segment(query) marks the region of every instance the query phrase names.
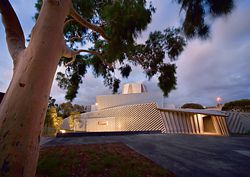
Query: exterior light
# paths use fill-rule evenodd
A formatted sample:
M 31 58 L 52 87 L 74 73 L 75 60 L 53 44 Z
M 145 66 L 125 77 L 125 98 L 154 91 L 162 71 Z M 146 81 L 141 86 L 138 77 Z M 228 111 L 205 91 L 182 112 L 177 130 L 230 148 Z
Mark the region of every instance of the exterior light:
M 220 97 L 216 97 L 217 104 L 218 102 L 219 104 L 222 100 L 222 98 Z
M 98 106 L 98 103 L 95 103 L 96 106 Z
M 60 130 L 60 133 L 66 133 L 66 130 Z

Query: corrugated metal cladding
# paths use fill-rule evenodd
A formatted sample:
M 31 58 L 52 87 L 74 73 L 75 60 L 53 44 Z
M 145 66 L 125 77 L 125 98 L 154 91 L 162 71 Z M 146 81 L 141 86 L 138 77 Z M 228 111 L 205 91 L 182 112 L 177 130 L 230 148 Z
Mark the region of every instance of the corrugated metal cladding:
M 108 131 L 143 131 L 160 130 L 164 133 L 191 134 L 197 134 L 216 135 L 229 136 L 229 133 L 247 133 L 250 129 L 250 113 L 226 112 L 205 112 L 200 111 L 196 112 L 193 110 L 184 110 L 178 109 L 174 110 L 157 108 L 157 103 L 146 103 L 144 104 L 138 104 L 122 106 L 100 110 L 94 112 L 90 112 L 82 114 L 80 120 L 75 120 L 75 125 L 74 130 L 81 131 L 95 132 Z
M 229 133 L 241 133 L 239 134 L 248 133 L 250 130 L 250 113 L 236 112 L 225 112 L 227 116 L 226 119 L 229 131 L 231 132 Z
M 105 131 L 147 131 L 160 130 L 165 133 L 166 131 L 163 120 L 160 112 L 157 108 L 156 103 L 148 103 L 144 104 L 141 104 L 121 106 L 87 113 L 82 114 L 81 119 L 85 120 L 86 131 L 92 132 Z M 78 130 L 80 129 L 75 129 Z
M 178 111 L 172 111 L 161 109 L 160 109 L 164 122 L 166 126 L 166 132 L 168 133 L 172 133 L 193 134 L 199 134 L 218 135 L 222 135 L 227 136 L 230 134 L 229 133 L 225 119 L 225 117 L 221 116 L 216 116 L 200 114 L 191 113 Z

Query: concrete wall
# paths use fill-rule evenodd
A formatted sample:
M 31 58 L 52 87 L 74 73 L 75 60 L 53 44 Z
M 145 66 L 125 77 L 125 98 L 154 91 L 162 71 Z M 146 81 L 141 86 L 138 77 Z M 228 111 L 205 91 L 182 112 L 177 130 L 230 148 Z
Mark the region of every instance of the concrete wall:
M 161 106 L 163 98 L 161 93 L 150 94 L 148 93 L 134 93 L 132 94 L 127 94 L 113 95 L 109 95 L 97 96 L 96 98 L 97 108 L 98 110 L 110 108 L 118 106 L 131 105 L 136 104 L 140 104 L 153 102 L 157 103 L 158 106 Z
M 145 85 L 141 83 L 130 83 L 123 85 L 123 87 L 122 94 L 127 94 L 136 93 L 140 93 L 147 92 Z

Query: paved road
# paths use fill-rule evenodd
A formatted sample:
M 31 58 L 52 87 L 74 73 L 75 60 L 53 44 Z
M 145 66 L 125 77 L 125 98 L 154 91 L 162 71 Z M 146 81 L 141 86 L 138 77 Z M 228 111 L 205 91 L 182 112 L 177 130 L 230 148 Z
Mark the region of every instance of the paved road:
M 123 142 L 133 149 L 156 162 L 156 163 L 173 172 L 180 177 L 250 177 L 250 137 L 224 137 L 185 135 L 155 134 L 153 135 L 144 135 L 122 136 L 115 136 L 83 137 L 65 138 L 43 139 L 42 142 L 45 143 L 41 146 L 50 146 L 66 144 L 89 144 Z

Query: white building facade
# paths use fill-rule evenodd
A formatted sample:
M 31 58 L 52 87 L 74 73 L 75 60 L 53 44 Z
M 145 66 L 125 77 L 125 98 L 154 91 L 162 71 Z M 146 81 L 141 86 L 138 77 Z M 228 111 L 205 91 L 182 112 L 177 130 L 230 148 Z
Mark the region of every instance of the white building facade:
M 160 131 L 164 133 L 199 134 L 228 136 L 231 131 L 229 130 L 234 130 L 234 133 L 243 133 L 247 131 L 247 128 L 244 128 L 239 118 L 237 124 L 238 127 L 236 129 L 234 122 L 229 125 L 230 115 L 219 111 L 200 110 L 182 109 L 168 109 L 160 108 L 162 103 L 163 98 L 161 94 L 149 93 L 148 94 L 147 89 L 143 84 L 137 83 L 130 84 L 124 84 L 122 94 L 118 95 L 105 95 L 96 97 L 96 103 L 91 112 L 81 114 L 80 118 L 75 120 L 74 129 L 76 131 L 91 132 L 103 132 L 108 131 L 112 132 L 119 131 Z M 69 118 L 65 119 L 63 129 L 68 129 L 67 122 L 69 122 Z

